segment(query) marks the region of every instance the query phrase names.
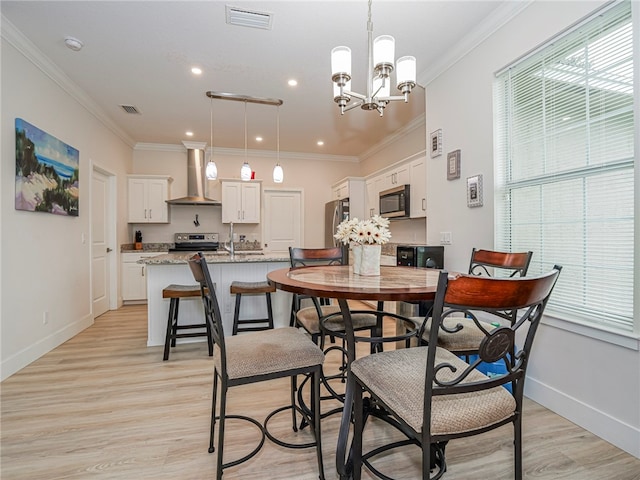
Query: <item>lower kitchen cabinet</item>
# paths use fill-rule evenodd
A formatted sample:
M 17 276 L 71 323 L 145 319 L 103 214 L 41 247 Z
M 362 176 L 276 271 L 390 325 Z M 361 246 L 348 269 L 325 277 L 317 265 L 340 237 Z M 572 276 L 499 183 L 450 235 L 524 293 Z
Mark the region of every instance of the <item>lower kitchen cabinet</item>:
M 154 252 L 150 253 L 125 253 L 121 254 L 121 279 L 122 295 L 123 301 L 147 301 L 146 265 L 137 263 L 142 258 L 146 258 L 156 256 L 163 252 Z

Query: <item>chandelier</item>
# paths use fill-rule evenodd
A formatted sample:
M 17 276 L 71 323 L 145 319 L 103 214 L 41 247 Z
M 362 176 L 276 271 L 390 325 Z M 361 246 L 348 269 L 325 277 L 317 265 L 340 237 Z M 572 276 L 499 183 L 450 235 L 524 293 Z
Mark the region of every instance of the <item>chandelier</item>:
M 341 114 L 359 106 L 364 110 L 377 110 L 382 117 L 386 106 L 391 101 L 401 101 L 408 102 L 408 96 L 416 84 L 416 59 L 412 56 L 403 56 L 395 63 L 397 87 L 403 95 L 391 96 L 390 85 L 390 76 L 394 69 L 395 39 L 389 35 L 382 35 L 373 40 L 373 24 L 371 20 L 371 0 L 369 0 L 367 29 L 368 35 L 368 70 L 366 95 L 361 94 L 351 91 L 351 51 L 349 47 L 343 46 L 335 47 L 331 52 L 331 60 L 334 100 L 340 109 Z M 354 103 L 349 104 L 354 97 Z
M 213 157 L 213 99 L 218 99 L 244 102 L 244 153 L 245 159 L 241 169 L 240 177 L 244 181 L 250 181 L 252 176 L 252 171 L 248 162 L 247 131 L 247 103 L 253 103 L 269 105 L 278 107 L 277 110 L 277 162 L 273 172 L 273 179 L 275 183 L 282 183 L 284 175 L 283 170 L 279 163 L 279 108 L 284 102 L 280 99 L 264 98 L 220 92 L 208 91 L 205 93 L 211 100 L 210 114 L 211 130 L 211 150 L 210 159 L 206 168 L 206 179 L 213 180 L 217 179 L 217 169 Z

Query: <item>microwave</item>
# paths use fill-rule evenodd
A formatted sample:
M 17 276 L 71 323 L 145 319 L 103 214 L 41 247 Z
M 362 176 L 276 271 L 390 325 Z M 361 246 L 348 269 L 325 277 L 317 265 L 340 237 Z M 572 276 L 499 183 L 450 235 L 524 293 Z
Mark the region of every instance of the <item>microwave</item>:
M 379 212 L 382 217 L 391 218 L 409 218 L 410 214 L 410 185 L 403 185 L 387 190 L 379 192 Z

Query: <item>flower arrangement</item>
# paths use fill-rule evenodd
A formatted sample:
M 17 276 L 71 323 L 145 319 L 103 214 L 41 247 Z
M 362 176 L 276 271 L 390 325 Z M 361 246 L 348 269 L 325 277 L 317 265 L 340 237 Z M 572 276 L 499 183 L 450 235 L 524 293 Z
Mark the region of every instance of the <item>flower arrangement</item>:
M 388 243 L 391 237 L 389 229 L 389 220 L 378 215 L 375 215 L 369 219 L 360 221 L 356 218 L 344 221 L 338 225 L 334 238 L 340 240 L 343 244 L 360 245 L 373 244 L 382 245 Z

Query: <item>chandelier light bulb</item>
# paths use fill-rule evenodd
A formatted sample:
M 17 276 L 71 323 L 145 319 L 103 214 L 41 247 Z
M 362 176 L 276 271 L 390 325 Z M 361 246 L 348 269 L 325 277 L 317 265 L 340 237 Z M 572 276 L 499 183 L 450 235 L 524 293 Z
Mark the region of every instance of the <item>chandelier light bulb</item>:
M 411 56 L 404 56 L 399 58 L 397 62 L 397 83 L 398 89 L 402 90 L 403 86 L 406 84 L 412 84 L 411 87 L 415 86 L 416 80 L 416 61 L 415 57 Z
M 339 46 L 334 48 L 331 52 L 331 57 L 332 75 L 345 75 L 349 77 L 351 76 L 351 48 L 344 46 Z
M 393 36 L 389 35 L 381 35 L 374 40 L 373 45 L 373 58 L 375 67 L 378 68 L 381 66 L 393 66 L 395 59 L 395 40 Z

